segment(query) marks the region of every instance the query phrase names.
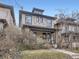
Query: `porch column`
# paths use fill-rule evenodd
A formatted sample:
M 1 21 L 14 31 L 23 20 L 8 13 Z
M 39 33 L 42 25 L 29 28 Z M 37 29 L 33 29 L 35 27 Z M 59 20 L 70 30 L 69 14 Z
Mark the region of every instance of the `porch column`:
M 50 43 L 54 44 L 54 33 L 51 33 L 51 40 L 52 42 Z
M 53 36 L 52 33 L 46 33 L 47 39 L 52 45 Z
M 70 46 L 71 51 L 72 49 L 72 34 L 70 34 L 69 36 Z
M 55 41 L 56 44 L 58 44 L 58 40 L 59 40 L 58 36 L 58 32 L 56 30 L 55 36 L 56 40 Z

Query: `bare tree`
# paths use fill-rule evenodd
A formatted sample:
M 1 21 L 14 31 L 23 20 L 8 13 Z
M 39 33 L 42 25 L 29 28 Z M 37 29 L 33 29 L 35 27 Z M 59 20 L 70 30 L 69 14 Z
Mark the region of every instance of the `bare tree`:
M 0 39 L 0 50 L 2 55 L 4 59 L 12 59 L 14 55 L 15 55 L 18 50 L 17 45 L 18 47 L 18 42 L 21 38 L 22 33 L 21 32 L 19 29 L 14 26 L 11 26 L 7 27 L 4 31 L 2 36 L 0 37 L 3 39 Z
M 61 18 L 65 18 L 66 14 L 65 16 L 65 10 L 63 9 L 55 9 L 57 10 L 57 14 L 54 16 Z
M 32 49 L 32 47 L 33 49 L 36 43 L 36 37 L 34 33 L 28 28 L 24 28 L 26 29 L 23 29 L 22 33 L 23 32 L 24 41 L 23 39 L 23 44 L 30 47 L 27 47 L 31 49 Z
M 73 10 L 71 14 L 71 18 L 77 19 L 78 21 L 79 17 L 79 11 L 77 10 Z

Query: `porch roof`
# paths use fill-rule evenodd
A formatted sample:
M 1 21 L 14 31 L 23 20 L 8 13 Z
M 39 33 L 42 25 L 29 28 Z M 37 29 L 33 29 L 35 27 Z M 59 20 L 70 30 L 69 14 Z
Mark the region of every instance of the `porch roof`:
M 49 28 L 36 26 L 30 25 L 24 25 L 23 28 L 27 28 L 26 27 L 31 29 L 33 31 L 38 31 L 45 32 L 49 32 L 53 33 L 58 29 L 53 28 Z
M 79 37 L 79 32 L 68 31 L 64 33 L 61 34 L 64 35 L 70 35 L 70 34 L 74 35 L 78 35 Z

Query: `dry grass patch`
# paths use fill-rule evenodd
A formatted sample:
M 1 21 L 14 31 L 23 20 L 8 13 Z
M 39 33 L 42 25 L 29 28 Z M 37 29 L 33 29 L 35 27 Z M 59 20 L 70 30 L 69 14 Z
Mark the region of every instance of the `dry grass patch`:
M 70 56 L 67 55 L 59 52 L 46 50 L 26 50 L 28 51 L 23 51 L 22 54 L 22 59 L 71 59 Z

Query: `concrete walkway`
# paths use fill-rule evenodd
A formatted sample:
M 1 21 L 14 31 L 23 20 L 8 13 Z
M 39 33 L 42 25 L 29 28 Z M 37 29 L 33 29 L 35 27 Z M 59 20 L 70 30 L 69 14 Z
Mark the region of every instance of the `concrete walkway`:
M 53 50 L 64 53 L 69 55 L 73 58 L 71 59 L 79 59 L 79 53 L 76 53 L 64 50 L 65 49 L 50 49 Z

